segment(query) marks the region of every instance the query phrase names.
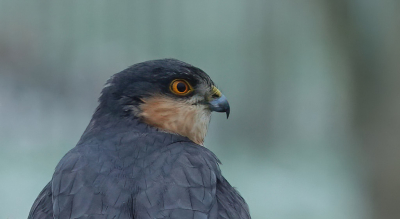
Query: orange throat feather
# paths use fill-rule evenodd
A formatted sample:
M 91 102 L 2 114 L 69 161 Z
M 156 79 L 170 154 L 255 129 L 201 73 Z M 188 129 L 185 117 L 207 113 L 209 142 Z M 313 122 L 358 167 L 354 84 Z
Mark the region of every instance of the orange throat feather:
M 142 100 L 145 102 L 140 105 L 140 111 L 138 115 L 143 121 L 143 122 L 167 132 L 181 135 L 187 137 L 199 145 L 203 145 L 211 115 L 211 113 L 206 106 L 199 104 L 194 105 L 188 102 L 175 100 L 171 98 L 161 96 L 157 96 Z

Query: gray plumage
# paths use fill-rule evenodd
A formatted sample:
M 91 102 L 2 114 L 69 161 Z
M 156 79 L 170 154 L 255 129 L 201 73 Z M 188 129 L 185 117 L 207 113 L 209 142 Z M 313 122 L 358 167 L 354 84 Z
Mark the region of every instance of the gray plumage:
M 100 104 L 89 125 L 78 144 L 61 159 L 50 182 L 44 188 L 34 203 L 29 214 L 29 219 L 65 218 L 126 219 L 131 218 L 148 219 L 152 218 L 219 219 L 225 218 L 236 219 L 245 219 L 250 218 L 248 207 L 244 200 L 222 175 L 219 166 L 219 161 L 213 153 L 206 148 L 196 144 L 186 137 L 161 131 L 142 122 L 139 118 L 124 116 L 111 110 L 107 110 L 107 106 Z

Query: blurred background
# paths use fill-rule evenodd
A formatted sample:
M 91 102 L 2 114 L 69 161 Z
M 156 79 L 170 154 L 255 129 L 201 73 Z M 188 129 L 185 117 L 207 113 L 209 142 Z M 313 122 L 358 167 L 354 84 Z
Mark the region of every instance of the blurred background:
M 157 58 L 176 58 L 194 65 L 206 71 L 229 99 L 232 111 L 229 120 L 219 113 L 213 116 L 205 145 L 217 154 L 223 163 L 221 167 L 225 176 L 240 192 L 249 204 L 252 217 L 256 219 L 373 219 L 400 218 L 400 2 L 396 0 L 316 0 L 302 1 L 280 0 L 250 1 L 112 1 L 99 0 L 77 1 L 28 1 L 0 0 L 0 218 L 17 219 L 26 217 L 35 198 L 50 179 L 56 165 L 63 155 L 75 145 L 86 127 L 97 104 L 97 99 L 104 84 L 110 76 L 135 63 Z

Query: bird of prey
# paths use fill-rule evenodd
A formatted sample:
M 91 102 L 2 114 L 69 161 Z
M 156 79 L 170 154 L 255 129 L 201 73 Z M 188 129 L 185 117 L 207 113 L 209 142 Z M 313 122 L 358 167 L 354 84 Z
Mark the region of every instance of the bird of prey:
M 221 174 L 218 158 L 209 150 L 203 144 L 212 111 L 224 112 L 229 116 L 230 109 L 227 99 L 216 87 L 208 75 L 200 69 L 181 61 L 173 59 L 162 59 L 138 63 L 116 74 L 109 79 L 102 91 L 97 109 L 77 145 L 64 156 L 56 167 L 52 178 L 36 199 L 29 214 L 28 219 L 64 219 L 69 218 L 90 219 L 152 219 L 156 218 L 191 219 L 245 219 L 250 218 L 248 206 L 240 195 Z

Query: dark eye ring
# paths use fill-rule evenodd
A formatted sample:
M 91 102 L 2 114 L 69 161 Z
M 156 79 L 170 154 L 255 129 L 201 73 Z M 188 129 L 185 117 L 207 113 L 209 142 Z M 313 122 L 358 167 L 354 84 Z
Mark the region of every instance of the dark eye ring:
M 192 91 L 192 87 L 190 85 L 186 80 L 180 79 L 175 79 L 177 80 L 172 81 L 170 86 L 170 90 L 175 94 L 180 95 L 186 95 Z

